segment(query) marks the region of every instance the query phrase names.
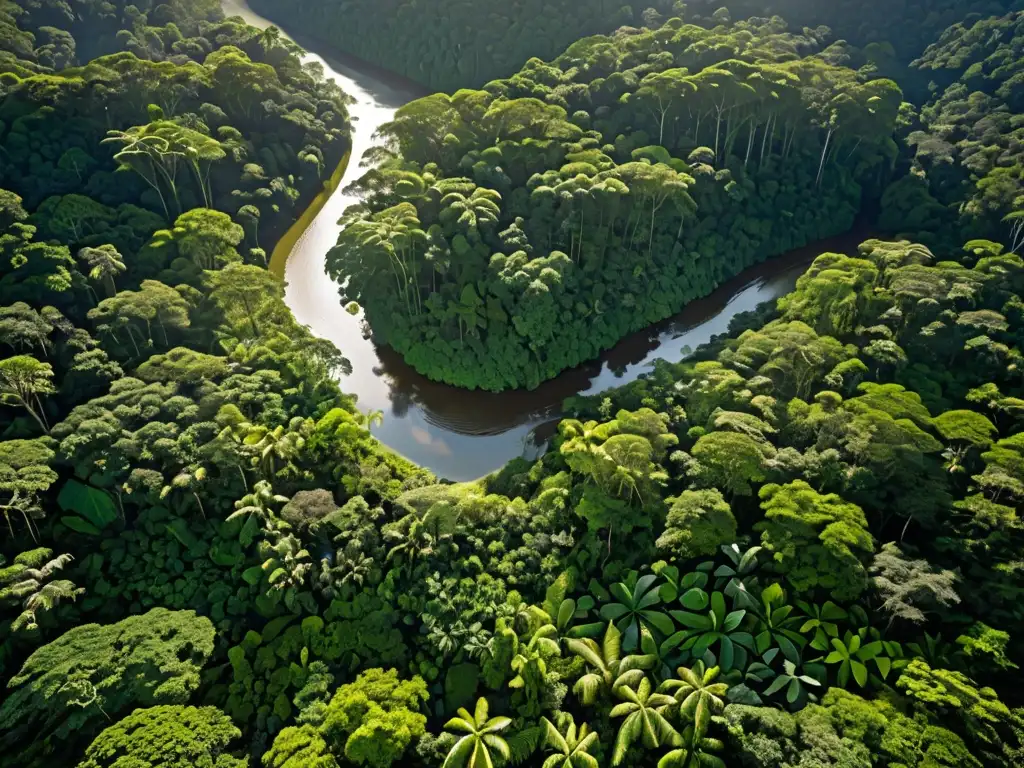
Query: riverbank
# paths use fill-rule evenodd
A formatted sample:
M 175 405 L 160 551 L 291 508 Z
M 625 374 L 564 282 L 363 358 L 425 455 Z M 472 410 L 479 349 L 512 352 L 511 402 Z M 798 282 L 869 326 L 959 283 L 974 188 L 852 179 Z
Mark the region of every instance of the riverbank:
M 332 341 L 352 364 L 352 373 L 340 379 L 342 390 L 356 397 L 361 410 L 383 412 L 384 423 L 373 428 L 373 436 L 398 455 L 450 480 L 467 481 L 484 477 L 519 455 L 536 456 L 563 412 L 563 401 L 577 395 L 592 395 L 630 382 L 650 370 L 655 359 L 679 360 L 715 335 L 725 333 L 733 316 L 790 292 L 815 256 L 825 251 L 855 254 L 859 243 L 874 234 L 868 222 L 859 222 L 852 232 L 796 250 L 754 266 L 720 286 L 713 294 L 691 303 L 678 315 L 627 337 L 594 361 L 565 372 L 532 391 L 514 390 L 498 394 L 461 390 L 431 381 L 412 370 L 392 349 L 377 347 L 367 335 L 362 315 L 351 316 L 340 302 L 337 285 L 325 274 L 325 255 L 337 242 L 341 214 L 359 199 L 344 193 L 345 186 L 362 170 L 359 160 L 375 143 L 374 135 L 380 126 L 392 120 L 397 109 L 423 94 L 423 90 L 394 76 L 382 78 L 377 71 L 299 35 L 298 42 L 308 48 L 307 58 L 323 65 L 325 74 L 351 96 L 352 146 L 344 169 L 335 168 L 323 191 L 275 246 L 271 267 L 287 281 L 285 300 L 296 319 L 318 336 Z M 223 0 L 224 11 L 263 29 L 275 23 L 256 14 L 241 0 Z
M 297 244 L 337 190 L 341 183 L 347 170 L 351 157 L 351 147 L 344 155 L 332 174 L 324 184 L 324 188 L 309 204 L 298 218 L 278 241 L 274 248 L 268 266 L 270 273 L 284 280 L 286 274 L 287 262 Z

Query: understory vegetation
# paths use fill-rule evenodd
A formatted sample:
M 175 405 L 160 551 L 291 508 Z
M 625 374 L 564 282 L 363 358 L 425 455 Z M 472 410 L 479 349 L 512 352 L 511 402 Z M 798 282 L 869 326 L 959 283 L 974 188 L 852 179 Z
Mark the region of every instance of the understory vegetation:
M 898 53 L 902 70 L 936 73 L 926 101 L 915 105 L 864 55 L 888 24 L 865 18 L 851 44 L 765 16 L 740 22 L 711 3 L 686 19 L 643 13 L 650 26 L 577 41 L 551 65 L 533 59 L 509 79 L 409 103 L 384 130 L 328 264 L 378 332 L 436 378 L 493 389 L 535 384 L 675 309 L 758 260 L 849 227 L 865 202 L 881 201 L 881 228 L 899 236 L 867 239 L 855 252 L 820 254 L 787 297 L 736 318 L 726 335 L 622 388 L 566 402 L 567 416 L 538 460 L 517 459 L 479 482 L 450 483 L 396 455 L 370 433 L 379 413 L 363 413 L 335 380 L 351 366 L 340 351 L 295 322 L 265 256 L 352 145 L 345 96 L 276 29 L 255 30 L 208 3 L 0 3 L 0 767 L 157 768 L 504 768 L 517 765 L 551 768 L 991 768 L 1024 765 L 1024 524 L 1024 281 L 1017 104 L 1020 13 L 970 2 L 977 15 L 949 18 L 950 2 L 907 4 L 905 15 L 935 5 L 920 35 Z

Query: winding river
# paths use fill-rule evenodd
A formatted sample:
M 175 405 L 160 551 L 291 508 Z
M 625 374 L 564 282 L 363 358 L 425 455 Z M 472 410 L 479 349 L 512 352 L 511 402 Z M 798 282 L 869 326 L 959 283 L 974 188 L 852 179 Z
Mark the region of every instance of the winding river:
M 676 360 L 726 330 L 733 316 L 792 290 L 798 277 L 815 256 L 825 251 L 852 252 L 866 235 L 862 229 L 794 251 L 747 270 L 705 298 L 689 304 L 679 315 L 628 337 L 593 362 L 564 373 L 532 391 L 511 391 L 498 394 L 462 390 L 430 381 L 407 366 L 393 350 L 377 347 L 365 336 L 362 317 L 349 315 L 340 304 L 337 287 L 324 271 L 326 253 L 337 241 L 339 217 L 355 200 L 341 190 L 362 172 L 358 161 L 370 146 L 376 128 L 391 118 L 397 108 L 425 93 L 419 86 L 344 55 L 324 49 L 324 45 L 295 33 L 292 37 L 309 52 L 304 59 L 321 63 L 327 76 L 355 100 L 348 106 L 354 125 L 351 161 L 336 191 L 331 193 L 285 255 L 286 301 L 298 320 L 320 336 L 332 340 L 352 363 L 352 373 L 341 380 L 343 390 L 357 396 L 361 409 L 383 411 L 383 425 L 372 428 L 375 436 L 396 451 L 451 481 L 479 478 L 519 455 L 535 456 L 542 449 L 560 415 L 563 400 L 577 394 L 593 394 L 638 378 L 659 358 Z M 221 0 L 226 16 L 241 15 L 248 23 L 261 29 L 274 24 L 290 35 L 286 20 L 271 21 L 254 12 L 243 0 Z

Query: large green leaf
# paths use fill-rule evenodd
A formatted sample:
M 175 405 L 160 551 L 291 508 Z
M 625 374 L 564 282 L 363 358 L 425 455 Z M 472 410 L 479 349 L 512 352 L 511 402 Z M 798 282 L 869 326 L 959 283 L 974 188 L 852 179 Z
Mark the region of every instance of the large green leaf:
M 845 620 L 848 616 L 848 612 L 831 601 L 827 601 L 821 608 L 821 618 L 830 621 L 834 621 Z
M 710 598 L 704 590 L 698 587 L 693 587 L 684 593 L 680 601 L 685 608 L 690 611 L 701 611 L 706 609 L 710 602 Z
M 557 627 L 564 627 L 568 626 L 576 611 L 576 602 L 570 599 L 567 599 L 562 601 L 557 612 L 556 623 Z
M 722 627 L 726 618 L 726 606 L 724 594 L 716 591 L 711 594 L 711 609 L 715 617 L 716 627 Z
M 648 591 L 658 578 L 656 574 L 647 574 L 638 580 L 633 591 L 634 600 L 648 592 Z
M 636 610 L 644 610 L 660 603 L 661 599 L 659 590 L 655 590 L 643 595 L 637 602 L 635 606 Z
M 868 678 L 868 671 L 866 666 L 862 663 L 856 660 L 851 660 L 850 664 L 852 668 L 853 675 L 858 685 L 862 687 L 866 685 Z
M 844 688 L 848 685 L 850 673 L 850 666 L 849 662 L 845 662 L 840 666 L 837 677 L 837 680 L 839 687 Z
M 626 606 L 632 606 L 634 602 L 634 595 L 632 595 L 624 584 L 620 583 L 615 583 L 610 586 L 609 590 L 612 596 L 616 600 L 620 603 Z
M 786 696 L 788 704 L 794 704 L 799 697 L 801 691 L 799 682 L 796 678 L 792 678 L 788 687 Z
M 735 647 L 732 641 L 729 637 L 722 635 L 720 645 L 719 660 L 721 668 L 727 672 L 732 669 L 735 661 Z
M 631 612 L 627 606 L 620 603 L 610 603 L 601 607 L 600 615 L 607 620 L 616 620 Z
M 113 501 L 107 493 L 99 489 L 86 485 L 75 479 L 69 479 L 64 485 L 57 499 L 59 507 L 66 512 L 74 512 L 97 528 L 101 530 L 116 519 L 118 515 Z
M 887 678 L 892 668 L 892 661 L 887 657 L 877 657 L 875 661 L 878 667 L 883 680 Z
M 74 515 L 68 515 L 60 517 L 60 521 L 70 529 L 79 533 L 97 536 L 101 534 L 100 530 L 86 520 Z
M 773 583 L 762 591 L 762 600 L 766 606 L 772 606 L 782 602 L 784 598 L 784 591 L 782 587 L 779 583 Z
M 726 617 L 722 627 L 724 632 L 731 632 L 739 626 L 743 619 L 746 613 L 744 610 L 737 610 L 729 613 Z
M 788 676 L 781 676 L 776 678 L 764 692 L 764 696 L 771 696 L 778 692 L 789 683 L 792 678 Z
M 714 624 L 712 619 L 706 615 L 674 610 L 670 612 L 673 618 L 682 625 L 691 629 L 702 630 L 709 630 L 713 628 Z
M 653 611 L 644 611 L 640 614 L 645 622 L 653 626 L 666 636 L 673 633 L 675 626 L 670 617 L 664 613 Z
M 881 641 L 874 641 L 863 646 L 856 655 L 860 660 L 865 661 L 875 658 L 883 649 L 883 645 Z
M 468 707 L 473 701 L 478 687 L 480 667 L 470 662 L 451 666 L 446 675 L 444 681 L 444 705 L 446 714 L 454 713 L 459 707 Z

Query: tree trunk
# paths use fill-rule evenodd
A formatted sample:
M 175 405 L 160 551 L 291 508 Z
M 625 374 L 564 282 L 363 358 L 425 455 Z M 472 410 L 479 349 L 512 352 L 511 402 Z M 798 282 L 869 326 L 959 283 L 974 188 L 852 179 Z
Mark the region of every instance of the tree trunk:
M 207 518 L 205 514 L 205 510 L 198 494 L 193 490 L 193 495 L 195 498 L 199 507 L 202 516 L 205 521 Z
M 826 154 L 828 150 L 831 138 L 833 134 L 833 130 L 829 129 L 823 149 L 815 186 L 820 186 L 824 167 Z
M 203 199 L 204 207 L 209 208 L 211 207 L 204 182 L 203 177 L 198 164 L 198 161 L 194 161 L 190 163 L 195 175 Z
M 40 426 L 45 434 L 49 434 L 49 430 L 48 426 L 40 413 L 33 408 L 22 398 L 22 403 L 28 412 Z
M 857 149 L 862 141 L 862 137 L 858 137 L 857 141 L 856 141 L 852 150 L 848 154 L 845 161 L 849 161 L 853 154 Z
M 655 219 L 657 211 L 660 205 L 654 205 L 654 200 L 652 197 L 652 208 L 651 223 L 649 241 L 649 251 L 648 258 L 651 260 L 653 248 L 653 237 L 655 225 Z
M 164 324 L 159 310 L 156 314 L 156 317 L 164 339 L 165 347 L 169 347 L 169 340 L 165 325 Z
M 1015 221 L 1011 229 L 1011 254 L 1016 254 L 1022 243 L 1022 232 L 1024 232 L 1024 217 Z
M 642 221 L 643 202 L 641 202 L 640 209 L 631 235 L 630 240 L 629 250 L 632 251 L 633 246 L 636 234 L 640 225 Z
M 716 124 L 715 141 L 715 160 L 717 166 L 719 160 L 718 156 L 719 150 L 720 124 L 721 125 L 722 110 L 720 108 L 718 112 Z
M 759 169 L 763 167 L 765 152 L 769 134 L 769 131 L 772 127 L 772 122 L 775 115 L 769 115 L 765 128 L 763 136 L 758 167 Z
M 135 351 L 137 357 L 141 357 L 141 353 L 139 348 L 136 342 L 130 325 L 125 325 L 126 329 Z
M 581 205 L 580 220 L 580 231 L 577 258 L 577 263 L 582 263 L 582 249 L 584 234 L 585 208 L 585 199 Z

